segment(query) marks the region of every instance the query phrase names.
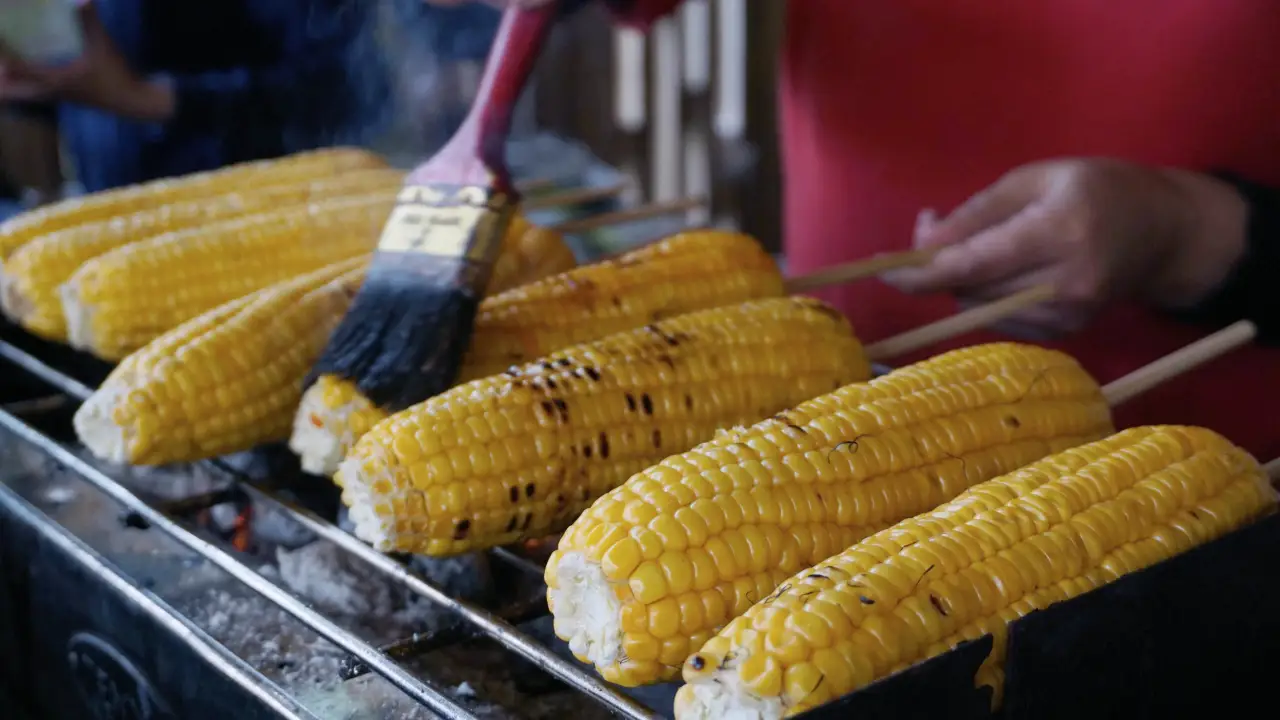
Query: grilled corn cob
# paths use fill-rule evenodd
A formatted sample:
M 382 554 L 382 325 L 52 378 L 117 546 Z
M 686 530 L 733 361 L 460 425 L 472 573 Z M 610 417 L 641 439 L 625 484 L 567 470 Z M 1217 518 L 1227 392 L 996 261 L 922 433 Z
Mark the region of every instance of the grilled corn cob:
M 66 326 L 58 289 L 83 263 L 118 247 L 159 234 L 195 228 L 211 223 L 261 212 L 383 190 L 391 197 L 401 185 L 404 173 L 388 168 L 375 168 L 317 180 L 291 181 L 246 191 L 235 190 L 200 200 L 193 200 L 155 207 L 111 220 L 87 223 L 35 238 L 13 252 L 0 266 L 0 303 L 6 315 L 29 331 L 51 340 L 66 341 Z
M 379 156 L 359 148 L 327 148 L 274 159 L 233 165 L 219 170 L 164 179 L 69 199 L 16 216 L 0 225 L 0 260 L 25 243 L 37 237 L 86 223 L 101 221 L 176 202 L 205 199 L 226 192 L 330 176 L 353 170 L 386 167 L 385 161 Z
M 60 290 L 70 344 L 109 360 L 117 360 L 178 325 L 224 303 L 276 283 L 341 260 L 369 254 L 394 202 L 394 194 L 377 193 L 247 216 L 199 228 L 160 235 L 112 250 L 83 264 Z
M 969 487 L 1052 453 L 1111 433 L 1109 410 L 1095 381 L 1070 356 L 1033 346 L 995 343 L 954 351 L 809 401 L 750 428 L 736 429 L 643 471 L 595 503 L 563 536 L 545 574 L 556 632 L 581 660 L 592 663 L 612 683 L 635 685 L 675 678 L 684 659 L 721 627 L 775 589 L 784 579 L 888 525 L 934 507 Z
M 190 461 L 243 450 L 286 437 L 307 373 L 362 282 L 367 260 L 360 256 L 240 298 L 181 325 L 126 358 L 76 415 L 76 428 L 82 440 L 97 456 L 116 462 L 150 465 Z M 508 236 L 498 263 L 508 270 L 490 282 L 517 282 L 524 273 L 535 272 L 536 259 L 510 258 L 527 250 L 548 250 L 547 261 L 563 264 L 554 233 L 539 239 L 533 231 Z
M 978 678 L 1000 682 L 1008 623 L 1034 610 L 1068 599 L 1213 539 L 1250 522 L 1275 505 L 1276 497 L 1256 460 L 1218 435 L 1200 427 L 1140 427 L 1049 457 L 1012 474 L 977 485 L 948 504 L 883 531 L 793 578 L 722 630 L 684 663 L 686 686 L 678 692 L 676 717 L 687 720 L 728 717 L 772 719 L 795 715 L 968 640 L 991 634 L 996 644 Z
M 755 420 L 852 379 L 868 377 L 870 368 L 844 317 L 815 299 L 768 299 L 685 315 L 555 353 L 537 362 L 461 386 L 386 419 L 361 438 L 336 474 L 358 535 L 378 548 L 439 555 L 464 552 L 546 534 L 562 528 L 593 500 L 652 462 L 711 437 L 718 428 Z
M 482 301 L 471 345 L 462 367 L 460 382 L 489 376 L 560 349 L 642 326 L 646 323 L 687 312 L 727 305 L 750 299 L 781 296 L 783 281 L 773 261 L 751 237 L 734 233 L 698 231 L 681 234 L 611 260 L 567 272 Z M 364 398 L 350 381 L 334 377 L 323 377 L 303 395 L 291 444 L 308 472 L 330 476 L 354 442 L 389 413 Z
M 74 423 L 79 438 L 96 456 L 113 462 L 149 465 L 190 461 L 242 450 L 286 436 L 306 375 L 363 280 L 367 260 L 363 257 L 347 260 L 227 303 L 171 330 L 124 360 L 75 414 Z

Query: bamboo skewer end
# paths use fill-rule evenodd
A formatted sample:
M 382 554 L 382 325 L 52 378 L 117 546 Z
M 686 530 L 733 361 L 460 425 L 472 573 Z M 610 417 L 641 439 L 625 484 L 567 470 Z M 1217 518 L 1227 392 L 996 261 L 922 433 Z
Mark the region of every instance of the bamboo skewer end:
M 1239 321 L 1183 348 L 1161 358 L 1106 385 L 1102 391 L 1109 405 L 1113 407 L 1123 403 L 1167 381 L 1253 341 L 1257 333 L 1256 325 L 1249 321 Z

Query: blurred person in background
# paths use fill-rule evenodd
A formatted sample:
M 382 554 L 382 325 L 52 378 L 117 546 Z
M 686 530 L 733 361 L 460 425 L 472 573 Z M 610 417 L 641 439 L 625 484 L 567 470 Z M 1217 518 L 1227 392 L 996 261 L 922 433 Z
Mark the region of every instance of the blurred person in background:
M 1039 283 L 1057 287 L 1058 300 L 1025 312 L 1007 329 L 1071 353 L 1104 383 L 1203 336 L 1207 330 L 1246 316 L 1258 323 L 1265 344 L 1236 352 L 1118 409 L 1119 424 L 1197 423 L 1221 431 L 1265 460 L 1280 455 L 1279 303 L 1267 287 L 1280 277 L 1280 85 L 1280 3 L 1275 0 L 1055 0 L 1015 3 L 942 0 L 800 0 L 788 2 L 779 91 L 784 177 L 785 248 L 789 272 L 797 274 L 879 253 L 943 247 L 930 265 L 820 293 L 847 313 L 864 340 L 876 340 L 954 313 L 958 304 L 989 301 Z M 619 21 L 643 27 L 679 6 L 679 0 L 607 0 Z M 955 345 L 994 340 L 1003 336 L 983 332 Z M 426 0 L 450 6 L 459 0 Z
M 79 15 L 85 45 L 82 57 L 68 65 L 50 68 L 29 64 L 7 52 L 0 52 L 0 101 L 42 101 L 57 105 L 59 126 L 85 190 L 93 191 L 334 144 L 362 144 L 379 125 L 386 115 L 387 74 L 373 41 L 370 19 L 377 3 L 346 0 L 218 0 L 214 2 L 175 2 L 171 0 L 95 0 L 80 3 Z

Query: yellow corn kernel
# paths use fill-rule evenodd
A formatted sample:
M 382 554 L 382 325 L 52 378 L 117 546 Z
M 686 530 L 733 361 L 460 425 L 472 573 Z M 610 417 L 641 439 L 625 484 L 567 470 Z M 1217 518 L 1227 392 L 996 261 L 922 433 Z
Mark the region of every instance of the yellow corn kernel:
M 336 475 L 358 535 L 380 549 L 440 555 L 458 553 L 545 535 L 564 527 L 596 498 L 652 462 L 711 438 L 716 429 L 755 420 L 849 380 L 869 376 L 869 366 L 845 319 L 818 300 L 780 297 L 689 314 L 564 350 L 501 375 L 464 384 L 380 422 L 356 444 Z M 692 567 L 661 555 L 661 537 L 636 535 L 641 559 L 630 578 L 630 592 L 656 599 L 670 588 L 690 588 Z M 680 629 L 671 606 L 648 617 L 648 623 L 674 635 Z M 674 508 L 674 502 L 655 494 L 652 501 Z
M 387 193 L 374 194 L 301 206 L 215 223 L 204 227 L 160 235 L 112 250 L 83 264 L 59 290 L 71 345 L 109 360 L 119 360 L 161 334 L 206 311 L 260 289 L 345 259 L 369 255 L 395 199 Z
M 363 281 L 366 259 L 357 257 L 240 298 L 184 323 L 126 358 L 78 410 L 73 421 L 79 438 L 96 456 L 113 462 L 146 465 L 187 462 L 245 450 L 286 437 L 305 377 Z
M 260 188 L 236 189 L 204 199 L 185 201 L 146 209 L 126 216 L 78 225 L 33 239 L 14 251 L 0 266 L 0 306 L 8 317 L 31 332 L 50 340 L 65 341 L 67 337 L 65 319 L 58 290 L 82 264 L 109 251 L 149 237 L 195 228 L 256 213 L 380 191 L 392 198 L 401 185 L 404 173 L 390 168 L 374 168 L 316 180 L 290 180 Z
M 977 679 L 1001 692 L 1007 624 L 1028 612 L 1079 595 L 1104 582 L 1151 565 L 1245 525 L 1274 507 L 1277 500 L 1264 472 L 1252 457 L 1215 433 L 1201 428 L 1161 426 L 1136 428 L 1048 457 L 1014 473 L 982 483 L 937 509 L 894 526 L 789 579 L 778 593 L 758 603 L 685 662 L 684 675 L 689 684 L 679 690 L 676 717 L 680 720 L 698 720 L 730 716 L 773 720 L 798 714 L 968 640 L 992 633 L 997 643 Z M 767 628 L 789 628 L 826 617 L 823 606 L 832 603 L 857 610 L 858 621 L 833 633 L 840 668 L 825 674 L 820 693 L 802 683 L 786 684 L 795 668 L 814 665 L 819 648 L 803 638 L 795 658 L 752 643 L 757 619 Z M 1012 564 L 1027 581 L 1018 591 L 1000 597 L 998 613 L 980 603 L 984 579 L 995 581 L 990 566 L 978 566 L 998 560 Z M 970 547 L 972 554 L 962 564 L 969 572 L 940 567 L 924 559 L 948 553 L 955 546 Z M 912 582 L 870 592 L 867 580 L 890 566 Z M 850 672 L 856 666 L 872 666 L 871 675 Z M 763 677 L 747 672 L 754 667 L 767 667 Z M 899 637 L 883 630 L 898 627 Z
M 299 457 L 303 471 L 331 477 L 342 458 L 358 439 L 388 414 L 362 395 L 354 383 L 335 376 L 323 375 L 306 391 L 298 407 L 289 443 L 290 447 Z M 488 284 L 487 293 L 491 296 L 571 269 L 577 264 L 572 251 L 558 232 L 532 224 L 517 214 L 504 237 L 504 244 Z
M 633 686 L 675 678 L 679 665 L 636 665 L 620 649 L 634 633 L 623 630 L 613 617 L 629 604 L 651 604 L 635 596 L 600 607 L 636 570 L 607 560 L 614 544 L 588 541 L 596 527 L 616 529 L 615 537 L 656 536 L 668 511 L 657 506 L 658 498 L 680 498 L 674 520 L 688 531 L 675 544 L 661 536 L 654 551 L 684 548 L 701 572 L 693 587 L 718 590 L 726 599 L 726 619 L 736 618 L 798 571 L 832 555 L 880 529 L 951 499 L 967 488 L 1065 448 L 1094 440 L 1112 431 L 1109 412 L 1097 383 L 1069 356 L 1038 347 L 1004 343 L 957 350 L 814 399 L 750 427 L 723 432 L 711 441 L 645 470 L 599 500 L 565 533 L 551 562 L 559 571 L 546 577 L 558 630 L 583 662 L 591 662 L 608 681 Z M 914 579 L 892 567 L 866 579 L 868 598 L 909 585 Z M 948 564 L 977 547 L 957 544 L 936 548 L 937 563 Z M 706 618 L 701 625 L 683 621 L 685 631 L 717 632 L 725 620 Z M 889 627 L 883 630 L 899 638 L 901 628 Z M 666 593 L 650 593 L 660 602 Z
M 471 345 L 462 366 L 459 382 L 490 376 L 552 352 L 688 312 L 728 305 L 751 299 L 782 296 L 782 279 L 773 261 L 752 238 L 737 233 L 698 231 L 680 234 L 607 261 L 555 275 L 485 299 L 480 306 Z M 338 463 L 375 419 L 388 415 L 361 396 L 351 384 L 334 377 L 305 393 L 291 444 L 310 473 L 333 475 Z
M 385 159 L 363 149 L 340 147 L 303 152 L 281 158 L 237 164 L 217 170 L 158 180 L 69 199 L 18 215 L 0 225 L 0 260 L 5 260 L 10 253 L 35 238 L 87 223 L 102 221 L 177 202 L 205 199 L 229 191 L 263 187 L 289 181 L 299 181 L 336 175 L 348 171 L 386 167 Z

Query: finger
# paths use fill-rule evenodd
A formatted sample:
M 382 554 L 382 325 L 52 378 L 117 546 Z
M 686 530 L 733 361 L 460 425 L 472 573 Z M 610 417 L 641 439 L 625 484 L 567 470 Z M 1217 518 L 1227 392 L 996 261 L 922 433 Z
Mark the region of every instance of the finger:
M 1032 214 L 1024 213 L 955 244 L 944 246 L 927 265 L 896 270 L 881 276 L 887 283 L 907 293 L 950 292 L 956 294 L 967 294 L 979 291 L 983 286 L 992 285 L 1040 270 L 1042 263 L 1042 244 L 1040 237 L 1045 231 L 1042 224 Z
M 970 198 L 943 219 L 918 218 L 916 239 L 918 247 L 932 247 L 955 244 L 1009 221 L 1040 197 L 1040 190 L 1037 174 L 1031 169 L 1022 169 L 1010 173 Z

